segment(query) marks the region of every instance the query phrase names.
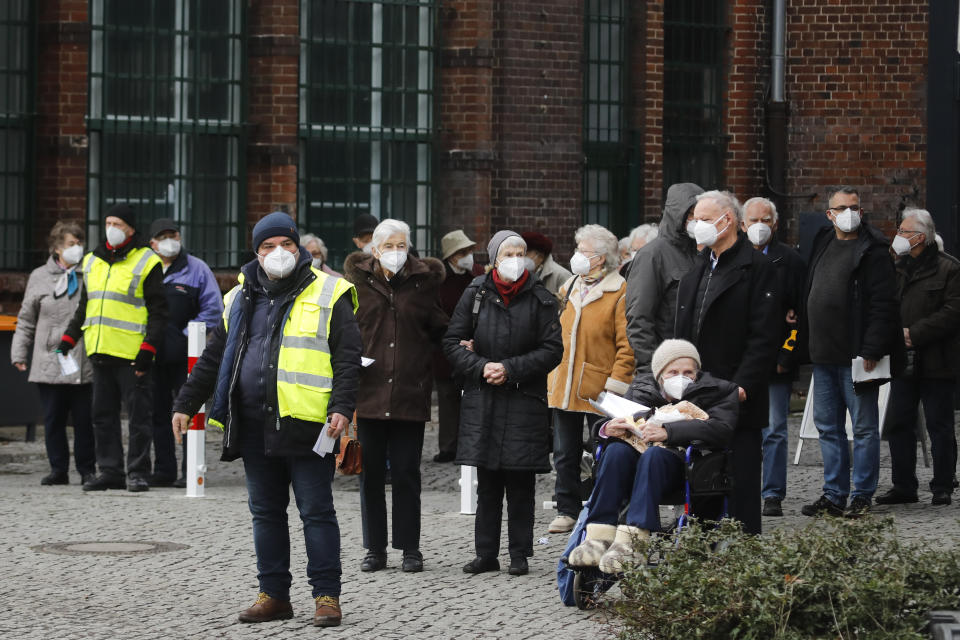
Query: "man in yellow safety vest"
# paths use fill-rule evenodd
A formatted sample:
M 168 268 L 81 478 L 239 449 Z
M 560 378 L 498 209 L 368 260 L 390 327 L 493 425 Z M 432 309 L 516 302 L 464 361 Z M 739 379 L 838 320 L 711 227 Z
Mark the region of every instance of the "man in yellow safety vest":
M 291 618 L 289 557 L 290 549 L 287 509 L 291 483 L 302 521 L 308 562 L 307 573 L 316 607 L 313 624 L 320 626 L 340 625 L 340 534 L 333 502 L 334 454 L 313 451 L 322 444 L 321 434 L 334 438 L 341 434 L 354 410 L 361 363 L 362 341 L 356 320 L 357 294 L 352 284 L 311 267 L 312 255 L 299 244 L 300 237 L 292 217 L 277 211 L 264 217 L 253 228 L 253 245 L 258 257 L 241 269 L 240 284 L 225 295 L 223 316 L 174 403 L 173 430 L 178 441 L 186 430 L 189 419 L 213 393 L 207 422 L 224 430 L 222 460 L 243 459 L 253 527 L 260 593 L 254 605 L 239 614 L 241 622 L 262 622 Z
M 134 211 L 129 204 L 117 204 L 108 211 L 104 220 L 106 240 L 83 258 L 82 267 L 84 285 L 78 307 L 57 349 L 65 358 L 83 334 L 86 353 L 93 365 L 93 389 L 92 412 L 98 475 L 83 484 L 83 491 L 97 491 L 109 489 L 148 490 L 153 407 L 151 365 L 162 341 L 167 319 L 167 305 L 163 288 L 161 260 L 137 231 Z M 120 416 L 121 402 L 125 405 L 129 419 L 129 441 L 125 471 Z

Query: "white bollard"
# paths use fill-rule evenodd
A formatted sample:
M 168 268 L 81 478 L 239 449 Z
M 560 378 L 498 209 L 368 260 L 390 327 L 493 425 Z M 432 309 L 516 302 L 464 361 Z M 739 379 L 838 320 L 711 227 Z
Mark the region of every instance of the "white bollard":
M 189 427 L 187 435 L 186 492 L 186 497 L 204 497 L 204 477 L 206 469 L 205 460 L 205 404 L 194 417 Z M 206 346 L 206 327 L 204 323 L 195 321 L 188 324 L 188 372 L 190 372 Z
M 468 466 L 461 466 L 461 478 L 459 481 L 461 489 L 461 514 L 475 514 L 477 506 L 477 471 L 476 467 Z

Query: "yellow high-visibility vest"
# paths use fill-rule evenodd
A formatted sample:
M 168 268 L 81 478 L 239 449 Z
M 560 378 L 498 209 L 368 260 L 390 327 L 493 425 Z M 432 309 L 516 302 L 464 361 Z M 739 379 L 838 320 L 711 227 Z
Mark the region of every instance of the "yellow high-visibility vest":
M 153 250 L 147 247 L 131 249 L 123 260 L 111 264 L 91 253 L 85 256 L 82 263 L 84 281 L 87 297 L 84 322 L 82 326 L 87 355 L 102 354 L 131 360 L 135 359 L 145 338 L 148 314 L 143 294 L 143 283 L 145 276 L 162 261 Z
M 328 340 L 334 303 L 345 293 L 350 292 L 354 314 L 358 308 L 358 299 L 355 287 L 346 280 L 332 276 L 311 267 L 317 278 L 297 296 L 284 323 L 277 363 L 277 396 L 279 417 L 291 417 L 303 420 L 322 423 L 326 421 L 328 404 L 332 388 L 333 373 L 331 355 Z M 244 277 L 240 274 L 240 283 L 224 296 L 223 322 L 229 336 L 229 317 L 234 300 L 242 288 Z M 224 427 L 210 419 L 215 426 Z M 230 362 L 220 366 L 233 366 Z

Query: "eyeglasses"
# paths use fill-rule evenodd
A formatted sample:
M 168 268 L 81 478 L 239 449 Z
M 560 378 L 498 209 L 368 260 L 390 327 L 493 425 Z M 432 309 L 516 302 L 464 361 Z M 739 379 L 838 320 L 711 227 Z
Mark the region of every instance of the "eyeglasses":
M 837 214 L 844 212 L 848 208 L 853 212 L 857 212 L 861 211 L 861 207 L 858 205 L 849 205 L 845 206 L 830 207 L 828 210 L 833 212 Z
M 918 230 L 898 229 L 897 234 L 900 235 L 908 235 L 915 236 L 924 232 Z

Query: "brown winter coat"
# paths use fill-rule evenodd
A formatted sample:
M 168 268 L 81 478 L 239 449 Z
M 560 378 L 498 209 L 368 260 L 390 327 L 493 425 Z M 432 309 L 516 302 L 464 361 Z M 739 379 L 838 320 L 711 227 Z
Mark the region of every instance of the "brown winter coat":
M 423 422 L 429 421 L 432 384 L 432 359 L 434 348 L 446 331 L 448 317 L 441 309 L 438 298 L 438 288 L 444 278 L 443 263 L 435 258 L 419 258 L 409 255 L 402 270 L 388 282 L 382 274 L 378 261 L 372 256 L 358 251 L 347 257 L 344 266 L 344 277 L 356 286 L 360 306 L 356 315 L 364 345 L 363 355 L 376 361 L 362 370 L 357 398 L 357 414 L 359 418 Z
M 587 293 L 586 298 L 581 300 L 582 278 L 571 279 L 560 288 L 558 296 L 561 300 L 567 297 L 567 289 L 572 288 L 568 301 L 560 317 L 564 348 L 563 358 L 559 366 L 551 372 L 548 381 L 549 407 L 571 411 L 597 413 L 588 401 L 596 398 L 601 391 L 607 390 L 625 396 L 634 373 L 634 354 L 628 340 L 625 310 L 626 280 L 616 271 L 611 271 Z

